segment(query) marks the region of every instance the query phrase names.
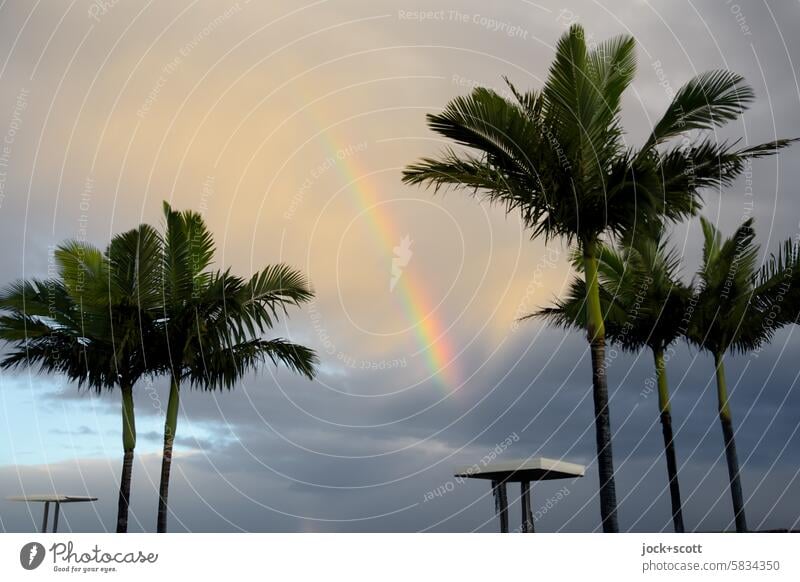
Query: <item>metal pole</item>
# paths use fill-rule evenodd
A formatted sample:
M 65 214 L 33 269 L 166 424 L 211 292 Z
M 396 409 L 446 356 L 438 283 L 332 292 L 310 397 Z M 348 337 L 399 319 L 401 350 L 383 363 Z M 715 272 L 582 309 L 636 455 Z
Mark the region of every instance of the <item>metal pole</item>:
M 59 515 L 60 507 L 60 503 L 56 501 L 55 505 L 55 509 L 53 525 L 53 530 L 52 528 L 53 533 L 56 533 L 57 531 Z
M 534 533 L 534 524 L 531 509 L 531 487 L 529 481 L 521 481 L 521 495 L 522 517 L 522 533 Z
M 45 502 L 43 516 L 43 520 L 41 529 L 41 533 L 46 533 L 47 531 L 47 526 L 49 511 L 49 506 L 50 502 Z
M 500 481 L 497 486 L 498 488 L 500 512 L 500 519 L 501 533 L 508 533 L 509 529 L 508 510 L 507 488 L 505 481 Z

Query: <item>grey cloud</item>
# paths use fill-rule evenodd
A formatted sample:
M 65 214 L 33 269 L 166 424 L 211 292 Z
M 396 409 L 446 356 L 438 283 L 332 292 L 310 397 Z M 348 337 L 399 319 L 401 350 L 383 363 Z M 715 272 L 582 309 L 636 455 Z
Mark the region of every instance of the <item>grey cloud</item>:
M 57 435 L 72 436 L 83 436 L 96 435 L 97 431 L 94 430 L 85 425 L 82 425 L 77 428 L 73 430 L 67 430 L 55 428 L 48 431 L 49 433 Z

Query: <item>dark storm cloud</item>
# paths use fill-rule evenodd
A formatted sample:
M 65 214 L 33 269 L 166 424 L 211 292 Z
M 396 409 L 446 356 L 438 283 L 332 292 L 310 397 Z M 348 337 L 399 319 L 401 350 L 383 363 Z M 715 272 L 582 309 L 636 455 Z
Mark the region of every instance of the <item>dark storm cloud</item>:
M 457 483 L 452 477 L 454 467 L 474 463 L 513 433 L 520 438 L 507 450 L 507 456 L 548 455 L 587 462 L 589 469 L 584 480 L 536 486 L 536 499 L 543 504 L 566 485 L 569 493 L 550 514 L 542 517 L 542 528 L 584 531 L 596 527 L 596 473 L 591 462 L 594 444 L 586 357 L 577 362 L 568 355 L 583 352 L 582 338 L 573 333 L 551 362 L 544 346 L 558 344 L 560 333 L 546 332 L 539 348 L 528 351 L 524 337 L 486 375 L 497 378 L 510 368 L 514 372 L 471 414 L 480 394 L 447 403 L 456 410 L 443 410 L 393 426 L 370 429 L 337 428 L 303 417 L 274 390 L 251 391 L 251 408 L 240 410 L 241 394 L 223 394 L 215 404 L 205 393 L 187 393 L 184 399 L 186 416 L 191 423 L 217 421 L 221 410 L 235 438 L 196 453 L 192 442 L 178 444 L 175 488 L 182 492 L 173 509 L 183 528 L 202 531 L 240 527 L 247 530 L 391 531 L 493 529 L 491 502 L 485 483 Z M 755 398 L 777 357 L 772 349 L 749 366 L 733 396 L 734 417 L 740 420 L 740 454 L 747 459 L 745 478 L 753 519 L 765 527 L 788 527 L 787 517 L 797 513 L 797 436 L 790 424 L 799 415 L 800 397 L 782 397 L 795 389 L 791 373 L 776 374 L 764 394 Z M 652 366 L 622 355 L 608 368 L 613 385 L 619 385 L 613 400 L 616 454 L 620 492 L 630 493 L 621 504 L 621 516 L 637 530 L 669 529 L 668 500 L 664 485 L 660 433 L 653 395 L 641 395 Z M 669 368 L 673 383 L 675 420 L 679 427 L 677 443 L 689 516 L 695 516 L 694 528 L 714 530 L 728 525 L 727 484 L 714 406 L 711 362 L 705 357 L 682 374 L 692 354 L 682 354 Z M 138 474 L 136 511 L 146 523 L 156 482 L 158 457 L 147 456 Z M 87 463 L 83 477 L 95 489 L 110 490 L 116 463 L 112 455 L 109 465 Z M 35 488 L 29 481 L 47 484 L 50 475 L 24 467 L 19 469 L 28 490 Z M 346 396 L 327 400 L 328 420 L 354 404 Z M 737 384 L 744 363 L 733 359 L 729 371 L 732 385 Z M 75 468 L 69 465 L 53 469 L 59 487 Z M 439 433 L 452 419 L 466 413 L 464 419 Z M 574 379 L 563 373 L 576 364 Z M 159 433 L 140 435 L 158 441 Z M 529 387 L 532 376 L 542 371 L 541 376 Z M 768 411 L 761 418 L 753 412 L 758 410 Z

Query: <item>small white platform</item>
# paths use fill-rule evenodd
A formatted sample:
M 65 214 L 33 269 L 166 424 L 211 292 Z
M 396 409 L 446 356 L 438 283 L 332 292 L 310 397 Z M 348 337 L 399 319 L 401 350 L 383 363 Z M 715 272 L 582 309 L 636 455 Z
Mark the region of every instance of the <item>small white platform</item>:
M 60 509 L 60 504 L 65 503 L 92 502 L 99 499 L 95 497 L 54 494 L 44 494 L 40 495 L 27 495 L 6 497 L 10 501 L 33 503 L 40 502 L 45 504 L 41 532 L 46 534 L 50 503 L 55 503 L 55 510 L 53 522 L 53 533 L 57 532 Z
M 60 495 L 57 494 L 53 495 L 32 495 L 7 497 L 7 500 L 11 501 L 28 502 L 51 502 L 59 503 L 88 502 L 95 501 L 99 498 L 94 497 L 84 496 Z
M 482 466 L 477 464 L 456 470 L 455 477 L 490 480 L 497 506 L 500 520 L 500 532 L 505 533 L 509 532 L 508 521 L 508 503 L 506 485 L 510 482 L 519 482 L 522 514 L 522 522 L 520 530 L 524 533 L 533 533 L 535 529 L 533 512 L 531 506 L 531 483 L 537 481 L 574 478 L 583 477 L 585 473 L 585 466 L 577 464 L 543 457 L 536 457 L 526 460 L 504 461 Z
M 548 480 L 583 477 L 585 473 L 585 466 L 558 460 L 541 457 L 537 457 L 528 460 L 504 461 L 481 467 L 474 466 L 457 469 L 455 476 L 460 477 L 514 482 Z

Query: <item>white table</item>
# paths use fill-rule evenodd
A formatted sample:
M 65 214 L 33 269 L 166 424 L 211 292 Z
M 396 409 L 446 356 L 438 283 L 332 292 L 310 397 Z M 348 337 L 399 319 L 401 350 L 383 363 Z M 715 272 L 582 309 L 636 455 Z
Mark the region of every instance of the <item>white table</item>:
M 493 491 L 498 501 L 501 533 L 508 533 L 508 506 L 506 488 L 506 482 L 520 482 L 521 486 L 522 524 L 521 529 L 522 533 L 534 533 L 534 527 L 533 516 L 531 508 L 531 482 L 536 481 L 584 477 L 585 467 L 577 464 L 541 457 L 515 461 L 507 461 L 479 466 L 475 465 L 456 470 L 455 476 L 461 478 L 485 479 L 491 481 Z
M 30 503 L 44 503 L 44 508 L 41 532 L 46 534 L 50 503 L 55 503 L 55 508 L 52 533 L 57 531 L 60 508 L 61 503 L 69 503 L 90 502 L 97 501 L 96 497 L 53 494 L 49 495 L 29 495 L 8 497 L 8 501 L 14 501 Z

